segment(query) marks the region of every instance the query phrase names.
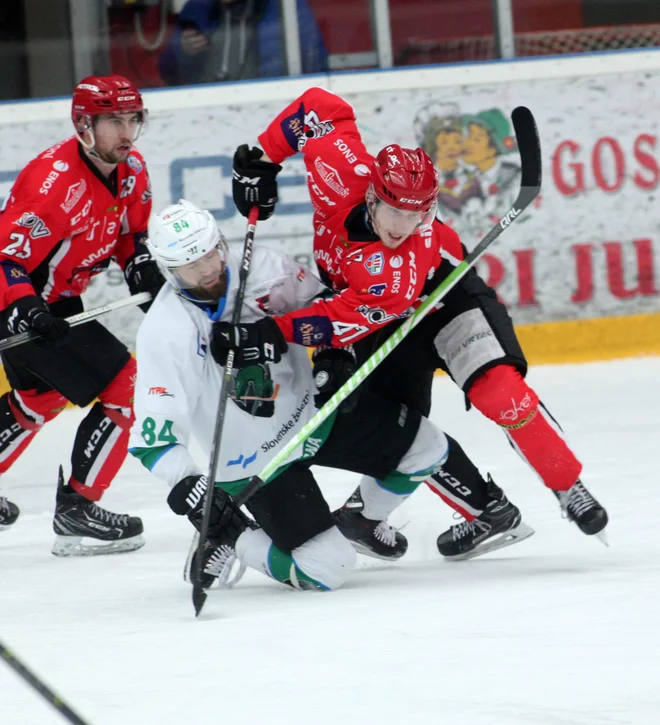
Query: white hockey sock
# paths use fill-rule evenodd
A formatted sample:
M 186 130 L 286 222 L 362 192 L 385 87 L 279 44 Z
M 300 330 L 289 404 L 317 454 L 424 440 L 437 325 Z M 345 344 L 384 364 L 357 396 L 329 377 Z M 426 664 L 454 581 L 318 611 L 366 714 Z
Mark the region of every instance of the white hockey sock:
M 360 493 L 364 503 L 364 508 L 361 514 L 366 518 L 372 520 L 387 520 L 390 514 L 408 498 L 410 494 L 400 494 L 389 491 L 382 487 L 376 479 L 366 476 L 362 476 L 360 483 Z

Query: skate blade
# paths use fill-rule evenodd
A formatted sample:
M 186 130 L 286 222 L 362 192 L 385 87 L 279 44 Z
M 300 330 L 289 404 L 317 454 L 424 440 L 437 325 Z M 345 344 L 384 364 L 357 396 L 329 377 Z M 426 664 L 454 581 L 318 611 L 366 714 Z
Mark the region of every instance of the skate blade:
M 13 524 L 0 524 L 0 531 L 2 531 L 10 529 Z
M 235 556 L 229 559 L 227 563 L 215 580 L 205 591 L 216 589 L 230 589 L 241 579 L 245 573 L 246 569 L 245 565 Z M 199 533 L 195 532 L 189 548 L 184 567 L 183 578 L 186 583 L 193 585 L 190 574 L 190 570 L 193 557 L 199 546 Z
M 490 539 L 479 545 L 472 550 L 456 556 L 448 556 L 442 557 L 448 561 L 463 561 L 478 557 L 490 552 L 505 548 L 520 542 L 532 536 L 535 532 L 534 528 L 522 522 L 518 527 L 500 534 Z
M 598 538 L 605 547 L 609 548 L 610 544 L 605 529 L 602 529 L 601 531 L 595 534 L 595 537 Z
M 190 573 L 190 568 L 192 563 L 192 559 L 194 554 L 198 547 L 199 543 L 199 534 L 195 532 L 192 539 L 186 558 L 184 566 L 183 577 L 185 583 L 192 584 Z
M 99 541 L 91 538 L 71 536 L 57 535 L 55 542 L 51 550 L 52 554 L 59 557 L 90 556 L 106 555 L 131 552 L 140 549 L 145 545 L 145 541 L 142 535 L 138 535 L 130 538 L 96 544 L 84 544 L 83 541 Z
M 405 555 L 406 551 L 398 555 L 394 556 L 389 556 L 378 554 L 373 551 L 359 542 L 352 541 L 350 542 L 357 553 L 376 559 L 383 561 L 396 561 L 400 559 Z

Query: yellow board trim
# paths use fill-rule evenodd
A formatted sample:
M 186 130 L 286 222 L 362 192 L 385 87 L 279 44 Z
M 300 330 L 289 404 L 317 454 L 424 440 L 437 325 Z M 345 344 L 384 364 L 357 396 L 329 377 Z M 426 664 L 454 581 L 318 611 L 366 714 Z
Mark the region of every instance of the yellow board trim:
M 541 323 L 516 326 L 517 335 L 530 365 L 576 363 L 623 358 L 660 355 L 660 312 L 637 315 Z M 7 392 L 9 388 L 2 366 L 0 369 L 0 394 Z

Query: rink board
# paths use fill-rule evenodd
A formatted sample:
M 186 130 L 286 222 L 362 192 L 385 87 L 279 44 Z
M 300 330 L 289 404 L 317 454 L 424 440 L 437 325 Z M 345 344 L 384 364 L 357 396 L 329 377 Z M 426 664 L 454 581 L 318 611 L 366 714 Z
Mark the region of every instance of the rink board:
M 531 365 L 586 362 L 613 359 L 660 355 L 660 313 L 620 317 L 553 322 L 515 326 L 520 341 Z M 0 366 L 0 395 L 9 389 L 3 368 Z
M 654 353 L 659 346 L 656 315 L 660 314 L 660 209 L 657 202 L 660 167 L 660 49 L 543 59 L 325 75 L 302 78 L 148 91 L 144 96 L 150 111 L 149 129 L 138 144 L 149 165 L 156 210 L 183 196 L 211 209 L 230 243 L 241 244 L 246 222 L 235 210 L 231 197 L 231 159 L 237 144 L 253 141 L 282 108 L 311 85 L 323 86 L 345 97 L 354 106 L 366 146 L 373 153 L 388 142 L 423 146 L 433 158 L 442 179 L 438 205 L 442 219 L 456 229 L 470 250 L 508 208 L 518 192 L 520 162 L 509 117 L 516 104 L 528 105 L 537 119 L 543 151 L 544 182 L 539 200 L 502 235 L 478 264 L 478 270 L 507 306 L 532 362 L 565 362 Z M 36 153 L 71 133 L 68 99 L 0 104 L 3 153 L 0 162 L 0 204 L 23 165 Z M 280 199 L 275 217 L 258 225 L 256 242 L 278 249 L 313 267 L 311 209 L 302 159 L 298 156 L 288 160 L 280 177 Z M 94 279 L 84 298 L 88 309 L 128 294 L 120 271 L 116 268 Z M 135 308 L 106 317 L 103 322 L 132 349 L 142 313 Z

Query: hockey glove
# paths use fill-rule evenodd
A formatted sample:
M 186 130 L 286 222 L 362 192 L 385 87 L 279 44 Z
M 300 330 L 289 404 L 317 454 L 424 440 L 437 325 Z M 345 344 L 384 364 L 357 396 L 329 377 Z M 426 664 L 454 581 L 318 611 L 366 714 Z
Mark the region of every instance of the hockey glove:
M 288 349 L 287 343 L 276 322 L 271 317 L 265 317 L 255 322 L 235 325 L 225 322 L 217 322 L 213 324 L 211 343 L 211 353 L 215 361 L 225 367 L 229 350 L 233 349 L 238 350 L 233 364 L 238 368 L 242 368 L 252 365 L 280 362 L 282 356 Z
M 343 348 L 318 347 L 312 356 L 314 381 L 318 392 L 314 397 L 315 406 L 320 409 L 355 372 L 357 367 L 355 355 L 351 346 Z M 358 402 L 359 392 L 359 387 L 338 406 L 338 413 L 348 413 L 354 410 Z
M 248 518 L 234 503 L 233 498 L 219 487 L 214 488 L 209 525 L 209 538 L 215 545 L 228 544 L 233 546 L 236 540 L 248 525 Z M 190 475 L 178 482 L 171 491 L 167 500 L 168 504 L 174 513 L 178 515 L 186 515 L 199 532 L 202 526 L 204 498 L 207 487 L 207 477 L 203 475 Z
M 124 274 L 131 296 L 143 292 L 149 292 L 152 296 L 152 300 L 138 306 L 146 313 L 154 300 L 165 281 L 155 261 L 151 258 L 149 254 L 144 252 L 138 252 L 129 259 L 125 267 Z
M 276 177 L 282 168 L 279 164 L 262 161 L 263 151 L 255 146 L 251 150 L 246 143 L 237 148 L 233 160 L 233 182 L 232 187 L 234 203 L 241 214 L 247 218 L 251 208 L 255 205 L 259 207 L 259 214 L 258 219 L 262 221 L 267 219 L 273 214 L 277 200 L 278 191 Z
M 54 317 L 41 297 L 34 296 L 25 296 L 15 301 L 6 310 L 7 329 L 11 335 L 32 330 L 36 331 L 42 337 L 35 342 L 40 346 L 50 348 L 57 348 L 64 344 L 68 339 L 70 328 L 69 324 L 65 319 Z

